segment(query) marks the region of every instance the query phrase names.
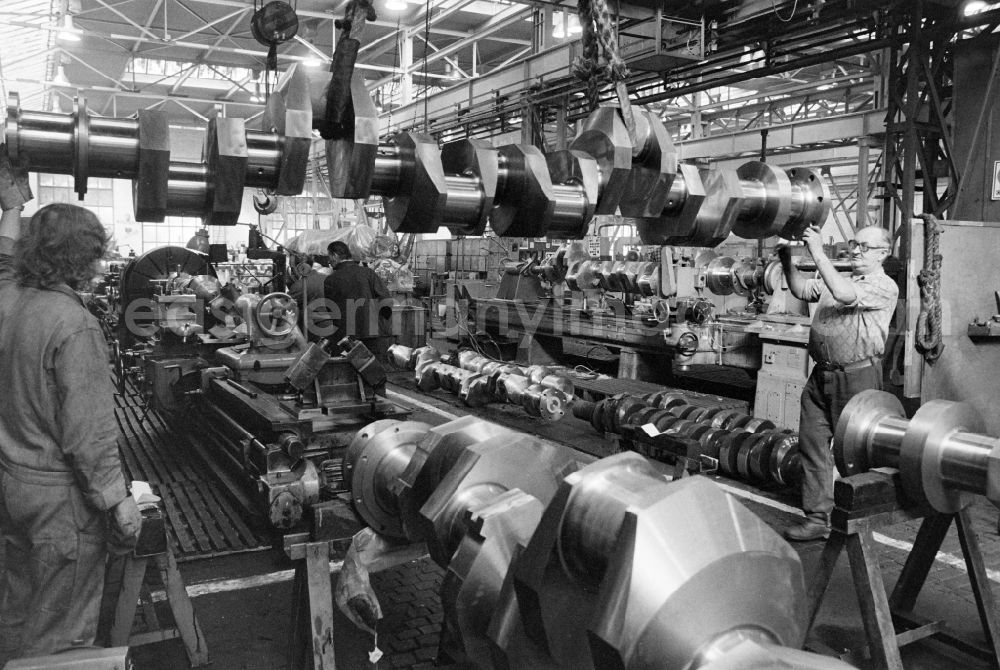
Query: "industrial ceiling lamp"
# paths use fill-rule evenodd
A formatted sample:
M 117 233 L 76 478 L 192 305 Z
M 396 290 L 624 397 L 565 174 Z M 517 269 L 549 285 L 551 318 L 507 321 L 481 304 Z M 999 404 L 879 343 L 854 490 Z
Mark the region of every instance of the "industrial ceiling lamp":
M 399 12 L 407 9 L 407 4 L 405 0 L 387 0 L 385 7 L 387 11 Z
M 62 27 L 57 36 L 58 39 L 64 41 L 79 42 L 81 39 L 78 29 L 75 27 L 72 14 L 67 12 L 63 14 Z
M 65 66 L 60 63 L 57 67 L 57 72 L 55 77 L 53 78 L 52 83 L 54 85 L 67 87 L 71 85 L 66 75 L 65 70 Z
M 210 249 L 209 234 L 207 228 L 204 227 L 196 231 L 195 235 L 190 238 L 186 245 L 186 248 L 193 251 L 207 255 Z

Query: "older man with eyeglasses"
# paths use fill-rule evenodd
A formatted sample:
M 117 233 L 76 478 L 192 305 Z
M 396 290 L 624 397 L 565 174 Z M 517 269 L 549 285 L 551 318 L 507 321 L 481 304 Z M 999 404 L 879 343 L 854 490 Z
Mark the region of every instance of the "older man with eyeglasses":
M 801 300 L 817 303 L 811 326 L 808 349 L 815 366 L 802 392 L 799 446 L 803 465 L 802 500 L 806 520 L 785 530 L 786 539 L 800 541 L 819 539 L 828 536 L 830 514 L 833 508 L 833 457 L 831 449 L 833 430 L 846 403 L 856 394 L 867 389 L 880 389 L 882 384 L 882 360 L 889 327 L 898 298 L 898 287 L 881 267 L 891 251 L 891 238 L 886 230 L 875 225 L 858 230 L 848 244 L 852 269 L 850 277 L 840 274 L 824 252 L 820 230 L 814 226 L 805 232 L 803 241 L 816 262 L 819 278 L 807 278 L 793 265 L 790 248 L 782 243 L 777 250 L 790 292 Z

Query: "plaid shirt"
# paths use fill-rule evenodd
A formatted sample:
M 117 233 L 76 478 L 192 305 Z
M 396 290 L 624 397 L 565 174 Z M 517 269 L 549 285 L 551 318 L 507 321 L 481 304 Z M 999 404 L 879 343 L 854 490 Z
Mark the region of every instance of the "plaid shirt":
M 895 282 L 880 270 L 874 273 L 850 277 L 856 293 L 856 300 L 849 305 L 836 301 L 823 280 L 818 278 L 807 280 L 804 296 L 805 301 L 818 303 L 813 316 L 808 347 L 810 355 L 816 362 L 846 365 L 868 358 L 881 357 L 884 353 L 888 329 L 898 300 L 898 288 Z

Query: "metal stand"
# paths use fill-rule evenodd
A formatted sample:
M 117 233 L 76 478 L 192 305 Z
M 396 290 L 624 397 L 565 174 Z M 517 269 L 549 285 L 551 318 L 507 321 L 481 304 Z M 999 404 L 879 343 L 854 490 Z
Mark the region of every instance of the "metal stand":
M 207 645 L 172 552 L 168 545 L 165 551 L 153 555 L 137 556 L 132 553 L 113 560 L 122 568 L 120 588 L 109 633 L 111 647 L 135 647 L 180 637 L 184 644 L 192 668 L 210 664 Z M 158 568 L 175 624 L 170 627 L 161 627 L 149 589 L 145 584 L 146 572 L 152 562 Z M 146 630 L 138 633 L 132 633 L 137 605 L 141 603 Z
M 989 585 L 981 551 L 967 511 L 963 510 L 953 515 L 939 514 L 905 505 L 897 494 L 897 473 L 871 471 L 840 480 L 835 485 L 836 507 L 831 519 L 831 533 L 822 554 L 818 571 L 809 587 L 809 630 L 813 626 L 841 551 L 846 548 L 868 642 L 868 649 L 875 667 L 890 670 L 903 670 L 900 648 L 917 640 L 932 636 L 966 653 L 1000 664 L 1000 640 L 995 601 Z M 953 519 L 956 526 L 983 630 L 989 647 L 984 648 L 946 632 L 942 621 L 931 621 L 913 614 L 912 609 Z M 887 596 L 878 560 L 878 551 L 873 535 L 877 529 L 917 518 L 924 518 L 916 539 L 891 596 Z

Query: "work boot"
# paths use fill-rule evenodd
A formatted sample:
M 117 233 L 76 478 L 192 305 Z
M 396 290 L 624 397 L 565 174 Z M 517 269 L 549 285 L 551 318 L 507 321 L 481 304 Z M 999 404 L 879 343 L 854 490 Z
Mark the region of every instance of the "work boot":
M 784 534 L 785 538 L 792 541 L 808 541 L 827 538 L 829 533 L 829 526 L 827 516 L 820 514 L 818 515 L 807 515 L 805 519 L 798 523 L 785 529 Z

